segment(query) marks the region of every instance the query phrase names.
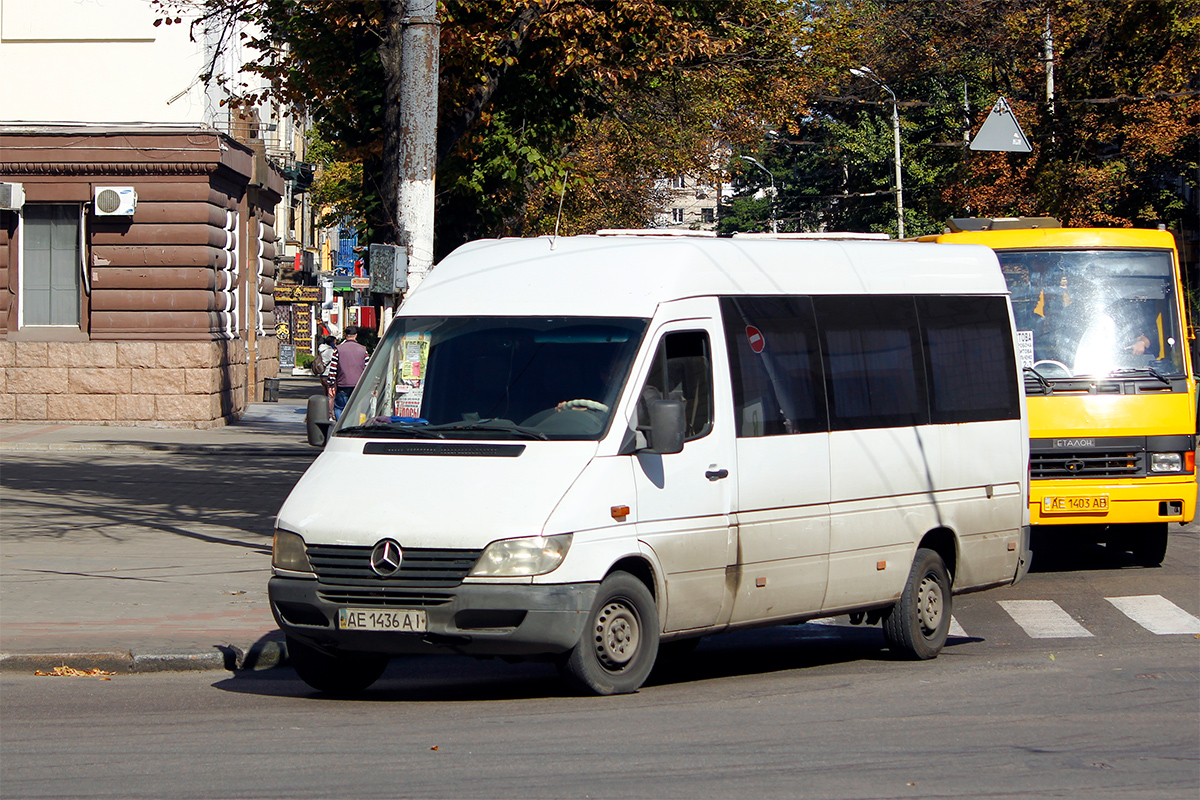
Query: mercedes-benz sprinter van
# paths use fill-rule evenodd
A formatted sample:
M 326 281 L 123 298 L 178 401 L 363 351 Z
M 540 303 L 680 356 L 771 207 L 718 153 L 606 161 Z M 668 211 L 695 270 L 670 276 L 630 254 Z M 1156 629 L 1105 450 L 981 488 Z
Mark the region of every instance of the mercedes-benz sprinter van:
M 902 658 L 933 659 L 947 640 L 953 595 L 1016 582 L 1028 568 L 1028 437 L 1010 306 L 995 254 L 986 247 L 886 242 L 599 235 L 474 242 L 453 252 L 406 298 L 337 423 L 325 432 L 325 397 L 311 403 L 310 441 L 325 446 L 278 514 L 269 597 L 299 677 L 320 691 L 353 692 L 373 684 L 394 654 L 439 653 L 550 659 L 583 691 L 605 694 L 637 691 L 653 668 L 660 644 L 737 629 L 839 615 L 882 624 L 886 646 Z

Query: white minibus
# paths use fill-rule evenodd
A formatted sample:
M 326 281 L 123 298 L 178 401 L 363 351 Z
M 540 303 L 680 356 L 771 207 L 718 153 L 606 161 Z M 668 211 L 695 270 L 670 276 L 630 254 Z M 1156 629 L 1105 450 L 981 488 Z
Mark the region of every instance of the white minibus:
M 305 683 L 328 693 L 358 692 L 378 680 L 392 655 L 434 653 L 552 660 L 580 691 L 599 694 L 636 692 L 650 673 L 661 645 L 744 628 L 849 614 L 853 622 L 881 623 L 887 650 L 902 658 L 933 659 L 947 640 L 953 595 L 1016 582 L 1028 568 L 1028 433 L 1007 289 L 993 250 L 969 244 L 932 248 L 917 243 L 641 236 L 626 234 L 480 241 L 464 245 L 442 261 L 406 300 L 380 341 L 340 420 L 327 431 L 325 397 L 310 402 L 310 443 L 325 446 L 278 513 L 269 592 L 273 613 L 287 639 L 288 659 Z

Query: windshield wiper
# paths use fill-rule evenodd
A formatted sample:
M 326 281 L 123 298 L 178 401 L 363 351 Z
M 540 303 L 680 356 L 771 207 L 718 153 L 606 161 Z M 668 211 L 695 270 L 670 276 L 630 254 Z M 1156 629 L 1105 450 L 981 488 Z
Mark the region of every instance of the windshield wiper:
M 336 434 L 362 435 L 373 436 L 410 436 L 414 438 L 428 438 L 445 439 L 444 435 L 430 430 L 429 426 L 395 422 L 388 422 L 384 423 L 366 424 L 339 429 Z
M 1033 367 L 1023 367 L 1023 371 L 1027 376 L 1031 374 L 1042 389 L 1044 394 L 1052 394 L 1052 387 L 1046 378 Z
M 433 432 L 440 431 L 479 431 L 507 433 L 526 438 L 541 440 L 549 440 L 546 434 L 521 427 L 512 423 L 507 423 L 496 420 L 488 420 L 466 420 L 457 422 L 434 425 L 424 426 L 424 430 Z
M 1124 375 L 1135 375 L 1148 374 L 1169 386 L 1171 385 L 1171 380 L 1152 367 L 1144 367 L 1142 368 L 1119 369 L 1110 371 L 1111 376 Z

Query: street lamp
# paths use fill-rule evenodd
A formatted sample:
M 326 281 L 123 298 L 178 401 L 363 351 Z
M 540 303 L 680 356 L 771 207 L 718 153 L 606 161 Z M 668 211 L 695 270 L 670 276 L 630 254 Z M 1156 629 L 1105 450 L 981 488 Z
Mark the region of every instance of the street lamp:
M 776 191 L 774 180 L 773 173 L 757 160 L 751 157 L 745 156 L 738 156 L 738 158 L 753 164 L 766 173 L 770 179 L 771 207 L 770 206 L 771 222 L 771 232 L 774 234 L 778 233 L 775 207 Z
M 859 68 L 851 68 L 850 72 L 855 76 L 867 78 L 883 89 L 891 96 L 893 107 L 892 121 L 893 125 L 896 198 L 898 233 L 898 238 L 904 238 L 903 193 L 901 171 L 900 133 L 897 97 L 892 89 L 880 80 L 870 68 L 864 66 Z

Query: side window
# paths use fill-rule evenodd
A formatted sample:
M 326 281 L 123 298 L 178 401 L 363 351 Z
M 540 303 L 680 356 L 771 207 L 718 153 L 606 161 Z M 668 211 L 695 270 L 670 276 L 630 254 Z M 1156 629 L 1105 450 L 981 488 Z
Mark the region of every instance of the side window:
M 720 300 L 733 386 L 735 419 L 738 437 L 770 436 L 828 430 L 820 355 L 811 298 L 806 297 L 728 297 Z
M 927 353 L 926 366 L 930 397 L 931 421 L 936 424 L 1020 418 L 1015 361 L 1007 307 L 1003 297 L 950 297 L 930 296 L 916 298 Z
M 914 301 L 911 296 L 814 296 L 813 301 L 821 334 L 831 430 L 909 426 L 927 424 L 929 420 L 921 342 Z
M 713 399 L 711 353 L 708 335 L 702 331 L 668 333 L 660 340 L 652 366 L 638 404 L 639 419 L 648 419 L 647 403 L 659 399 L 679 400 L 684 404 L 685 430 L 685 441 L 701 438 L 711 430 L 713 422 Z
M 79 326 L 81 310 L 80 287 L 80 237 L 81 213 L 79 205 L 26 205 L 23 210 L 20 235 L 22 258 L 20 286 L 21 319 L 24 326 Z

